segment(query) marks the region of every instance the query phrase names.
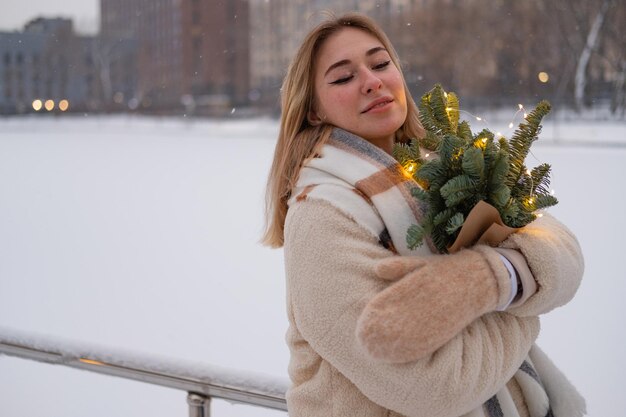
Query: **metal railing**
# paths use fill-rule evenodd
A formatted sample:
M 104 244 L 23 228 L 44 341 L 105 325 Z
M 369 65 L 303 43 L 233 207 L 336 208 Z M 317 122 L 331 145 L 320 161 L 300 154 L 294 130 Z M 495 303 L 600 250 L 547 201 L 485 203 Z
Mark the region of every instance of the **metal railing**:
M 209 417 L 211 398 L 219 398 L 231 402 L 287 411 L 285 395 L 288 384 L 286 379 L 212 366 L 206 364 L 180 360 L 149 354 L 127 351 L 82 343 L 65 339 L 28 333 L 0 326 L 0 354 L 52 364 L 56 364 L 97 373 L 104 374 L 180 390 L 186 391 L 190 417 Z

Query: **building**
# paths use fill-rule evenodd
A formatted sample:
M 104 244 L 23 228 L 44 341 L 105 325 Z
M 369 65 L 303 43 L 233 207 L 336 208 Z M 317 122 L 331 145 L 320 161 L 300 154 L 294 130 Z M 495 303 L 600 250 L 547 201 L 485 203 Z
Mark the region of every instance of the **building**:
M 353 11 L 365 14 L 375 19 L 394 41 L 393 36 L 398 30 L 398 17 L 412 13 L 426 0 L 250 0 L 250 14 L 255 17 L 251 21 L 251 34 L 250 47 L 252 97 L 258 104 L 278 110 L 281 84 L 289 63 L 307 32 L 324 18 L 327 12 L 338 14 Z
M 62 99 L 79 106 L 87 101 L 90 93 L 87 83 L 88 74 L 81 72 L 77 65 L 75 54 L 71 52 L 78 49 L 79 43 L 73 32 L 71 21 L 66 19 L 48 19 L 38 18 L 26 24 L 22 32 L 0 32 L 0 113 L 5 114 L 23 113 L 31 110 L 33 101 L 39 100 L 43 103 L 59 103 Z
M 249 46 L 249 9 L 248 0 L 101 0 L 101 35 L 109 38 L 128 37 L 136 39 L 138 51 L 138 99 L 143 110 L 150 111 L 168 111 L 179 108 L 197 112 L 220 113 L 239 105 L 248 104 L 250 77 Z
M 133 79 L 127 75 L 126 68 L 134 62 L 134 48 L 131 41 L 116 41 L 116 47 L 110 47 L 102 38 L 77 36 L 74 32 L 72 21 L 67 18 L 39 18 L 29 21 L 21 32 L 0 32 L 0 113 L 9 114 L 48 110 L 91 111 L 106 109 L 107 99 L 112 100 L 114 91 L 123 91 L 131 96 L 135 87 Z M 125 70 L 116 70 L 120 67 Z

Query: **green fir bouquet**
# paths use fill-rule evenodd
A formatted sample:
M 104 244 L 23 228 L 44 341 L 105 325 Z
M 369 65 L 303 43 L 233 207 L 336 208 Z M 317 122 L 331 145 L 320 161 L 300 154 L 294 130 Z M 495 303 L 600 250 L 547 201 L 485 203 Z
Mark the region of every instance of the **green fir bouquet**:
M 426 136 L 418 140 L 414 139 L 409 143 L 395 145 L 393 152 L 394 156 L 407 172 L 421 187 L 415 189 L 413 196 L 427 205 L 427 211 L 422 223 L 411 226 L 407 233 L 407 242 L 412 249 L 422 245 L 425 238 L 430 238 L 435 247 L 442 253 L 449 253 L 473 208 L 487 204 L 496 209 L 502 223 L 511 228 L 521 228 L 535 219 L 539 210 L 559 203 L 549 190 L 550 165 L 543 163 L 528 171 L 524 162 L 532 144 L 538 138 L 541 128 L 541 120 L 550 110 L 550 104 L 543 100 L 528 114 L 509 140 L 486 129 L 474 134 L 467 121 L 461 121 L 458 96 L 451 92 L 446 92 L 437 84 L 432 90 L 424 95 L 418 105 L 420 112 L 420 120 L 426 131 Z M 429 159 L 421 155 L 420 146 L 437 154 L 437 158 Z

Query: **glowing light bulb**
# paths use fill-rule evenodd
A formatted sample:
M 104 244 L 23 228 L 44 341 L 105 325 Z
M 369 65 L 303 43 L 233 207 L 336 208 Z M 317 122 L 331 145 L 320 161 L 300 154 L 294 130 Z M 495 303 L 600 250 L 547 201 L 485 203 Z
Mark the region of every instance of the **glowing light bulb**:
M 526 174 L 530 176 L 531 174 L 531 172 L 528 168 L 526 171 Z
M 407 177 L 411 178 L 413 174 L 416 170 L 417 168 L 417 164 L 414 162 L 408 162 L 404 167 Z
M 428 153 L 426 155 L 425 153 L 425 158 L 427 158 L 431 155 Z
M 482 121 L 482 118 L 478 117 L 476 117 L 477 122 L 478 121 Z
M 538 213 L 537 216 L 537 218 L 539 218 L 543 217 L 543 214 L 542 213 Z
M 40 111 L 43 106 L 43 102 L 39 99 L 35 99 L 32 103 L 32 108 L 36 111 Z
M 69 101 L 65 99 L 64 99 L 59 102 L 59 109 L 64 112 L 68 110 L 69 106 Z
M 523 105 L 522 104 L 518 104 L 519 110 L 523 110 Z
M 555 195 L 555 191 L 553 188 L 550 192 L 550 195 L 554 196 Z
M 511 122 L 508 126 L 509 128 L 513 128 L 514 124 Z

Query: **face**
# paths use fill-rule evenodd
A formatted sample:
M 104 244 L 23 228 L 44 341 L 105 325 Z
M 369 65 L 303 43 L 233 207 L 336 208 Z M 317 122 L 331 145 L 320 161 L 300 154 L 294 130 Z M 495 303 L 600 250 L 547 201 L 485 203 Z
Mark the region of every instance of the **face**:
M 315 69 L 315 82 L 316 106 L 310 118 L 314 121 L 316 118 L 351 132 L 386 150 L 393 144 L 394 134 L 403 124 L 407 115 L 407 106 L 404 86 L 400 72 L 391 59 L 390 54 L 377 38 L 362 30 L 353 28 L 344 28 L 325 40 L 318 53 Z

